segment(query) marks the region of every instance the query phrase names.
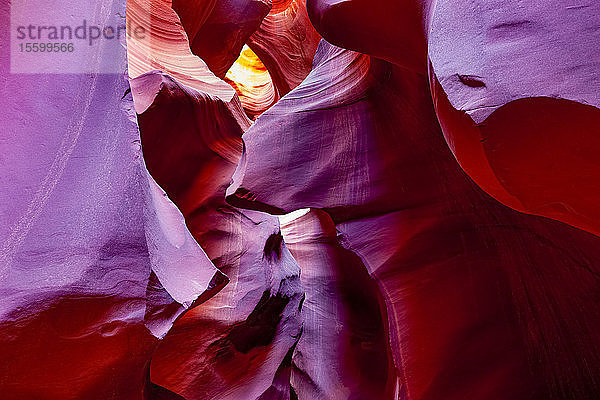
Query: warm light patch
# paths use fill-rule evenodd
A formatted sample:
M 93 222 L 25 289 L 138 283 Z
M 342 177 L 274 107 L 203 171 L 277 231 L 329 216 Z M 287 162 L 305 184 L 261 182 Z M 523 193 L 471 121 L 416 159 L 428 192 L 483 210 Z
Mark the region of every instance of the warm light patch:
M 286 10 L 290 5 L 293 1 L 294 0 L 273 0 L 272 5 L 271 12 L 269 13 L 274 14 L 279 13 Z
M 245 45 L 242 50 L 238 58 L 226 74 L 225 79 L 237 92 L 243 106 L 250 117 L 255 117 L 259 115 L 277 101 L 277 94 L 270 75 L 266 68 L 259 58 L 249 47 Z

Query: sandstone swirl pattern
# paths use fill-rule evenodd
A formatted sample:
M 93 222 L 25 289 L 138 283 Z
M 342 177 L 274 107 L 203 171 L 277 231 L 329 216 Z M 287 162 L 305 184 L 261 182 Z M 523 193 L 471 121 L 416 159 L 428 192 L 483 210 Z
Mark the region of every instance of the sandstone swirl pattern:
M 0 250 L 0 397 L 8 399 L 281 400 L 522 400 L 539 399 L 592 400 L 600 398 L 600 186 L 600 98 L 600 6 L 594 2 L 491 0 L 144 0 L 101 0 L 89 5 L 90 16 L 112 6 L 149 34 L 144 39 L 129 36 L 119 59 L 112 60 L 124 74 L 10 75 L 8 45 L 2 45 L 2 154 Z M 10 7 L 0 6 L 1 22 L 9 26 Z

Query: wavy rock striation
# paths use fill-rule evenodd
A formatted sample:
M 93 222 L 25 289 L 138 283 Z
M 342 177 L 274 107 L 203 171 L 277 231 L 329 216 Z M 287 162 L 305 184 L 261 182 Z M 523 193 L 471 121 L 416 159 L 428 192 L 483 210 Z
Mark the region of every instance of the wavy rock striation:
M 145 37 L 127 37 L 127 54 L 112 60 L 125 74 L 102 74 L 100 55 L 85 60 L 97 74 L 9 75 L 10 47 L 1 44 L 3 142 L 0 241 L 0 391 L 6 399 L 282 400 L 309 399 L 481 400 L 534 399 L 592 400 L 599 398 L 600 289 L 600 228 L 597 150 L 600 122 L 598 92 L 600 8 L 589 0 L 580 3 L 477 0 L 465 4 L 444 0 L 127 0 L 127 23 L 145 28 Z M 102 18 L 126 5 L 110 0 L 88 6 L 90 16 Z M 9 27 L 9 4 L 0 6 L 0 20 Z
M 314 56 L 321 37 L 311 25 L 306 8 L 305 0 L 280 0 L 274 2 L 271 12 L 265 17 L 259 27 L 248 40 L 248 44 L 251 48 L 260 58 L 266 67 L 280 96 L 284 95 L 301 83 L 311 70 Z
M 248 46 L 245 45 L 239 57 L 231 68 L 227 72 L 225 79 L 236 91 L 240 99 L 242 106 L 250 118 L 254 119 L 271 106 L 277 101 L 279 97 L 277 89 L 274 85 L 269 72 L 258 57 Z
M 376 283 L 369 275 L 360 258 L 342 247 L 337 240 L 335 226 L 327 214 L 319 210 L 300 210 L 301 216 L 292 214 L 280 218 L 282 234 L 289 249 L 301 268 L 301 279 L 306 295 L 302 312 L 303 328 L 302 335 L 292 356 L 291 384 L 298 399 L 335 399 L 346 398 L 379 399 L 391 398 L 395 381 L 388 341 L 385 307 Z
M 397 378 L 397 396 L 415 399 L 463 398 L 500 399 L 552 398 L 591 399 L 599 392 L 591 366 L 600 363 L 595 347 L 599 319 L 593 294 L 599 286 L 598 238 L 558 222 L 520 214 L 495 202 L 471 182 L 457 164 L 443 141 L 424 76 L 322 42 L 315 58 L 315 67 L 305 81 L 268 111 L 245 133 L 246 152 L 243 167 L 229 193 L 233 202 L 246 207 L 286 212 L 305 207 L 321 208 L 331 215 L 339 230 L 341 243 L 359 256 L 379 286 L 385 301 Z
M 154 389 L 148 383 L 148 363 L 158 341 L 182 312 L 196 304 L 199 297 L 212 295 L 217 290 L 213 283 L 222 276 L 186 229 L 182 215 L 146 171 L 140 148 L 140 140 L 126 77 L 118 74 L 100 74 L 24 75 L 3 73 L 8 67 L 8 48 L 2 47 L 3 89 L 12 95 L 1 97 L 4 155 L 0 163 L 7 184 L 3 185 L 0 254 L 1 315 L 0 322 L 0 389 L 5 399 L 108 399 L 118 393 L 120 399 L 137 399 Z M 0 19 L 8 24 L 8 10 L 3 4 Z M 126 62 L 124 53 L 116 62 L 124 69 Z
M 215 96 L 184 86 L 165 74 L 152 71 L 132 80 L 133 93 L 139 99 L 153 98 L 152 103 L 138 116 L 144 153 L 148 169 L 182 211 L 191 232 L 213 261 L 227 276 L 228 281 L 220 294 L 205 302 L 197 312 L 188 313 L 179 320 L 165 338 L 152 358 L 151 369 L 152 381 L 186 398 L 211 398 L 230 399 L 253 398 L 271 399 L 280 398 L 281 380 L 288 382 L 284 389 L 290 394 L 289 377 L 284 380 L 287 360 L 301 334 L 300 310 L 303 293 L 300 283 L 298 266 L 282 241 L 277 218 L 260 212 L 242 212 L 225 203 L 225 192 L 242 154 L 241 139 L 243 129 L 227 103 Z

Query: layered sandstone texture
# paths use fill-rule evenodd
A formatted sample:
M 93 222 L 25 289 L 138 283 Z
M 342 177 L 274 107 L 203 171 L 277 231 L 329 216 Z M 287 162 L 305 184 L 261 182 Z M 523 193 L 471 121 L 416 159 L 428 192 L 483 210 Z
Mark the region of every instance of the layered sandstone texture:
M 600 3 L 591 1 L 443 0 L 127 0 L 99 0 L 89 6 L 90 15 L 114 8 L 148 34 L 128 37 L 121 55 L 113 60 L 124 74 L 10 75 L 8 45 L 2 44 L 0 141 L 4 146 L 0 198 L 0 397 L 8 399 L 277 400 L 592 400 L 600 398 L 600 94 Z M 1 5 L 0 19 L 9 26 L 10 5 Z

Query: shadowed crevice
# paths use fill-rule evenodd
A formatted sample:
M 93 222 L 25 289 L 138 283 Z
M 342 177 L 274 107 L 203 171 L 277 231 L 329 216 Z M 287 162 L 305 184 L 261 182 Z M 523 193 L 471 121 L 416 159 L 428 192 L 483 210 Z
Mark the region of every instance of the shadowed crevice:
M 244 322 L 234 325 L 227 336 L 212 343 L 210 346 L 215 348 L 214 352 L 218 358 L 229 358 L 234 350 L 245 354 L 258 347 L 268 346 L 272 343 L 277 332 L 277 328 L 281 320 L 283 311 L 289 302 L 290 298 L 279 293 L 273 296 L 267 289 L 263 294 L 260 300 L 252 312 Z
M 270 235 L 266 240 L 263 252 L 266 259 L 271 262 L 279 260 L 281 258 L 281 254 L 283 241 L 283 237 L 281 232 L 277 232 Z

